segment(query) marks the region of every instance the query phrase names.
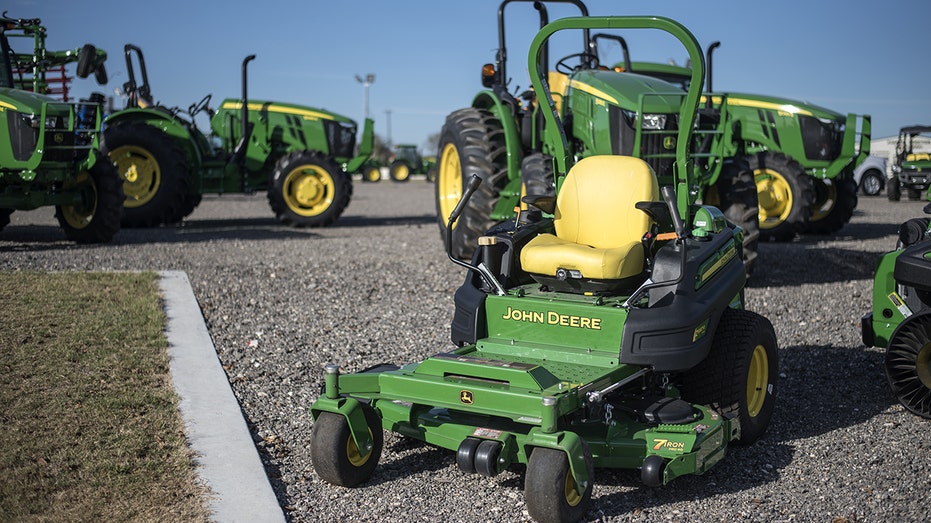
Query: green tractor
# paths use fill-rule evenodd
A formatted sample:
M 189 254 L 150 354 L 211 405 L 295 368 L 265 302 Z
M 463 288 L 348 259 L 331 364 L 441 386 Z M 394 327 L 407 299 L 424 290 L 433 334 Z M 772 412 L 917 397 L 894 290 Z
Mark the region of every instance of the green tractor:
M 928 190 L 931 185 L 931 155 L 927 151 L 919 152 L 916 147 L 919 137 L 931 137 L 931 126 L 914 125 L 901 128 L 897 140 L 895 162 L 892 168 L 893 178 L 889 183 L 887 190 L 887 196 L 890 201 L 900 201 L 902 188 L 906 189 L 908 197 L 913 200 L 918 200 L 922 198 L 922 192 L 928 191 L 927 199 L 931 200 L 931 191 Z
M 12 19 L 4 15 L 0 19 L 0 114 L 4 115 L 0 122 L 0 230 L 8 224 L 14 210 L 31 210 L 46 206 L 55 206 L 57 219 L 68 239 L 80 243 L 109 242 L 119 230 L 123 196 L 121 180 L 114 167 L 98 149 L 103 97 L 99 94 L 88 101 L 76 103 L 63 102 L 45 94 L 49 90 L 44 73 L 51 67 L 77 62 L 77 75 L 83 79 L 93 73 L 99 82 L 106 83 L 105 54 L 88 44 L 79 49 L 64 51 L 48 51 L 45 47 L 47 32 L 40 19 Z M 17 38 L 32 40 L 29 52 L 15 52 L 9 40 Z M 31 79 L 13 71 L 31 71 Z
M 455 348 L 406 365 L 380 364 L 357 373 L 341 374 L 338 364 L 326 364 L 324 392 L 311 407 L 314 423 L 310 444 L 312 463 L 319 477 L 335 485 L 358 486 L 375 474 L 386 430 L 453 451 L 459 469 L 492 477 L 513 465 L 526 465 L 525 496 L 528 512 L 538 521 L 576 521 L 589 511 L 596 467 L 638 469 L 645 485 L 658 488 L 683 475 L 705 473 L 724 457 L 730 443 L 752 443 L 766 431 L 775 404 L 778 370 L 776 333 L 766 318 L 744 309 L 745 268 L 741 258 L 742 230 L 728 222 L 718 208 L 694 203 L 690 147 L 701 92 L 690 90 L 674 115 L 682 124 L 667 133 L 676 141 L 671 179 L 665 181 L 642 159 L 620 155 L 594 155 L 575 161 L 539 57 L 550 37 L 560 31 L 586 31 L 593 28 L 658 29 L 677 37 L 693 57 L 694 85 L 699 86 L 704 72 L 700 47 L 688 29 L 665 17 L 574 17 L 545 25 L 533 40 L 529 54 L 530 75 L 546 121 L 543 140 L 555 163 L 555 195 L 530 193 L 522 198 L 530 208 L 478 238 L 476 256 L 468 263 L 454 256 L 451 238 L 446 243 L 449 260 L 469 270 L 464 283 L 455 293 L 455 313 L 450 332 Z M 472 174 L 459 201 L 450 211 L 448 237 L 486 181 Z
M 143 54 L 137 46 L 127 44 L 124 48 L 128 73 L 124 91 L 128 98 L 126 108 L 106 118 L 103 148 L 124 178 L 125 206 L 124 227 L 146 227 L 179 222 L 196 208 L 204 194 L 250 193 L 266 190 L 271 209 L 282 223 L 299 227 L 327 226 L 335 222 L 349 203 L 352 192 L 351 174 L 357 171 L 372 153 L 373 121 L 366 120 L 359 152 L 355 155 L 357 124 L 348 118 L 320 109 L 290 104 L 249 99 L 247 93 L 247 65 L 256 55 L 247 56 L 242 63 L 242 95 L 240 99 L 225 99 L 216 110 L 210 108 L 211 94 L 184 110 L 157 105 L 152 99 Z M 211 135 L 204 134 L 194 121 L 202 112 L 208 116 Z M 142 83 L 137 82 L 133 60 L 135 56 Z
M 407 181 L 411 175 L 422 174 L 427 176 L 428 181 L 432 181 L 430 173 L 435 169 L 435 159 L 424 158 L 417 150 L 416 146 L 412 144 L 399 144 L 395 146 L 395 152 L 389 167 L 389 173 L 392 180 L 400 182 Z
M 462 195 L 469 173 L 477 173 L 485 182 L 473 197 L 452 232 L 452 251 L 459 259 L 468 259 L 474 252 L 476 239 L 492 225 L 514 218 L 521 194 L 551 192 L 555 189 L 552 155 L 542 140 L 546 123 L 533 89 L 516 96 L 508 91 L 509 81 L 506 68 L 505 9 L 510 3 L 530 0 L 503 0 L 498 10 L 498 48 L 495 64 L 484 64 L 482 74 L 484 89 L 473 100 L 470 107 L 453 112 L 447 118 L 440 135 L 436 195 L 438 226 L 444 238 L 450 212 Z M 547 79 L 566 127 L 569 152 L 577 158 L 599 155 L 627 155 L 644 159 L 662 180 L 671 180 L 676 146 L 674 133 L 677 115 L 687 93 L 679 86 L 653 77 L 618 73 L 599 64 L 595 44 L 588 31 L 582 31 L 581 51 L 558 60 Z M 732 221 L 744 229 L 743 253 L 748 271 L 752 270 L 758 251 L 757 202 L 752 175 L 747 164 L 721 155 L 732 139 L 732 129 L 720 123 L 726 119 L 721 108 L 702 107 L 689 146 L 695 172 L 690 178 L 695 193 L 713 192 L 713 203 Z M 577 6 L 582 16 L 590 16 L 581 0 L 532 1 L 539 14 L 541 28 L 548 22 L 547 3 L 562 3 Z M 548 68 L 548 48 L 540 56 Z
M 705 103 L 724 109 L 720 114 L 727 115 L 723 125 L 735 129 L 734 141 L 725 144 L 724 157 L 742 157 L 752 170 L 756 182 L 759 205 L 759 226 L 761 238 L 782 241 L 791 240 L 798 233 L 833 234 L 848 223 L 858 202 L 854 170 L 869 156 L 871 123 L 869 115 L 841 114 L 828 109 L 803 102 L 778 97 L 741 93 L 715 93 L 712 89 L 712 54 L 721 42 L 713 42 L 705 52 L 708 69 Z M 652 76 L 686 87 L 690 79 L 689 68 L 670 64 L 631 61 L 626 43 L 619 39 L 625 60 L 614 65 L 616 71 Z
M 931 419 L 931 218 L 913 218 L 900 226 L 896 249 L 882 256 L 875 270 L 872 311 L 862 318 L 862 338 L 865 346 L 886 347 L 885 366 L 887 379 L 894 394 L 906 409 L 922 417 Z M 931 203 L 924 207 L 924 213 L 931 215 Z

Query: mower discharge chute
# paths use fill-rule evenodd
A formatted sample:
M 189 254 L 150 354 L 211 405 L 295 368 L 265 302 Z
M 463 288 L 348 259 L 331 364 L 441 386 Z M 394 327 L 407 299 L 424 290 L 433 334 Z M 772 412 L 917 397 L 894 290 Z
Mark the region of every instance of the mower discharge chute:
M 546 122 L 542 146 L 553 159 L 556 193 L 523 197 L 530 209 L 481 236 L 471 263 L 458 260 L 447 241 L 447 256 L 469 272 L 456 294 L 451 338 L 456 348 L 404 366 L 381 364 L 354 374 L 342 374 L 337 364 L 326 365 L 324 394 L 310 407 L 315 421 L 310 445 L 315 471 L 327 482 L 348 487 L 362 484 L 373 474 L 381 454 L 384 429 L 454 451 L 459 469 L 492 477 L 514 464 L 527 465 L 525 494 L 528 512 L 539 521 L 575 521 L 588 511 L 596 467 L 639 469 L 644 484 L 659 487 L 684 474 L 702 474 L 723 458 L 730 441 L 753 442 L 766 430 L 774 406 L 778 369 L 776 336 L 768 319 L 742 308 L 746 272 L 741 258 L 742 234 L 717 208 L 693 203 L 689 151 L 700 91 L 690 89 L 675 116 L 683 123 L 664 137 L 676 143 L 672 176 L 660 179 L 643 159 L 617 155 L 594 155 L 574 162 L 539 58 L 541 49 L 554 32 L 595 28 L 660 29 L 678 38 L 693 56 L 696 87 L 704 72 L 700 49 L 690 31 L 670 19 L 655 17 L 580 17 L 559 20 L 543 27 L 531 44 L 529 66 Z M 474 175 L 467 180 L 460 201 L 450 210 L 448 234 L 484 181 Z

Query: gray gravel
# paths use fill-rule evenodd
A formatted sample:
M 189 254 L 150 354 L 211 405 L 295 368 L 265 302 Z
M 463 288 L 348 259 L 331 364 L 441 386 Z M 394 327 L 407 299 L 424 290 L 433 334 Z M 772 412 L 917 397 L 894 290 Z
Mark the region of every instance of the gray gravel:
M 381 362 L 406 363 L 448 349 L 454 292 L 464 273 L 445 259 L 435 222 L 432 185 L 414 179 L 408 183 L 356 184 L 352 203 L 334 227 L 301 231 L 277 225 L 263 195 L 208 197 L 182 227 L 121 231 L 108 246 L 77 246 L 67 243 L 48 209 L 14 213 L 11 224 L 0 235 L 0 270 L 186 270 L 221 359 L 241 404 L 282 507 L 291 521 L 517 521 L 529 519 L 523 500 L 523 472 L 507 471 L 493 479 L 460 473 L 450 452 L 386 433 L 385 452 L 372 480 L 359 489 L 336 488 L 322 483 L 311 469 L 308 444 L 312 423 L 308 409 L 322 385 L 322 364 L 334 361 L 350 372 Z M 761 245 L 761 260 L 747 292 L 749 307 L 771 318 L 781 347 L 780 394 L 769 433 L 753 446 L 730 449 L 727 457 L 704 476 L 681 477 L 662 489 L 641 487 L 636 471 L 597 470 L 590 521 L 815 521 L 832 522 L 927 521 L 931 474 L 931 423 L 903 411 L 889 391 L 883 374 L 882 350 L 862 346 L 859 319 L 870 307 L 873 265 L 879 254 L 893 247 L 896 228 L 903 220 L 920 215 L 922 203 L 862 197 L 854 219 L 835 237 L 807 237 L 793 243 Z

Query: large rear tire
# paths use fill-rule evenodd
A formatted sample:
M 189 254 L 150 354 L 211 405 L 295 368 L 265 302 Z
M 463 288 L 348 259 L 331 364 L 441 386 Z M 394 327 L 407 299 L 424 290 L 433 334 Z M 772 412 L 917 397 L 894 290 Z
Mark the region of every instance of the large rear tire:
M 316 151 L 296 151 L 283 157 L 277 162 L 273 172 L 268 195 L 269 205 L 281 223 L 298 227 L 318 227 L 330 225 L 336 221 L 348 205 L 352 194 L 351 180 L 332 159 Z
M 183 152 L 172 138 L 157 128 L 141 122 L 126 122 L 107 127 L 101 149 L 115 165 L 122 179 L 125 196 L 123 222 L 123 227 L 150 227 L 179 221 L 184 217 L 191 181 Z
M 901 323 L 890 338 L 885 360 L 886 375 L 893 392 L 904 407 L 914 414 L 931 419 L 931 312 L 912 316 Z
M 729 221 L 743 228 L 743 258 L 746 274 L 752 274 L 758 257 L 758 245 L 760 236 L 759 217 L 760 212 L 756 186 L 753 175 L 746 163 L 742 162 L 730 162 L 724 166 L 721 175 L 716 183 L 706 191 L 702 202 L 719 207 Z
M 534 153 L 526 156 L 522 161 L 521 166 L 522 188 L 522 194 L 536 196 L 555 196 L 555 183 L 552 160 L 551 156 L 538 153 Z
M 56 206 L 56 217 L 67 238 L 80 244 L 103 243 L 109 242 L 119 230 L 123 209 L 124 196 L 121 178 L 113 165 L 106 157 L 101 155 L 90 169 L 79 173 L 77 177 L 64 183 L 63 191 L 79 191 L 81 203 L 73 205 L 64 205 Z
M 14 211 L 14 209 L 8 208 L 0 208 L 0 232 L 10 223 L 11 219 L 11 215 Z
M 760 237 L 765 240 L 790 241 L 803 230 L 811 214 L 811 208 L 814 201 L 814 191 L 811 178 L 807 175 L 798 162 L 781 153 L 761 152 L 748 159 L 750 169 L 753 171 L 758 194 Z
M 453 227 L 451 251 L 452 255 L 460 259 L 470 259 L 476 248 L 477 239 L 494 225 L 491 215 L 500 197 L 500 192 L 507 182 L 507 154 L 504 132 L 500 120 L 486 109 L 466 108 L 454 112 L 448 116 L 442 129 L 439 144 L 438 171 L 435 194 L 438 224 L 441 236 L 445 243 L 447 222 L 450 214 L 462 196 L 469 178 L 475 173 L 484 181 L 474 194 Z
M 711 351 L 704 361 L 682 376 L 682 398 L 691 403 L 707 405 L 719 411 L 722 415 L 738 417 L 741 429 L 740 444 L 751 444 L 765 432 L 772 416 L 777 390 L 778 372 L 778 351 L 775 332 L 771 324 L 765 317 L 750 311 L 727 308 L 722 315 L 715 334 Z
M 528 462 L 525 483 L 525 498 L 527 509 L 533 519 L 540 522 L 575 522 L 582 518 L 590 506 L 593 487 L 594 470 L 592 457 L 587 445 L 583 445 L 586 466 L 589 477 L 589 483 L 583 494 L 579 495 L 570 469 L 567 454 L 561 450 L 542 447 L 533 448 Z
M 857 188 L 856 184 L 853 179 L 813 180 L 816 196 L 813 208 L 813 213 L 805 227 L 804 232 L 816 234 L 833 234 L 843 228 L 850 220 L 858 203 Z

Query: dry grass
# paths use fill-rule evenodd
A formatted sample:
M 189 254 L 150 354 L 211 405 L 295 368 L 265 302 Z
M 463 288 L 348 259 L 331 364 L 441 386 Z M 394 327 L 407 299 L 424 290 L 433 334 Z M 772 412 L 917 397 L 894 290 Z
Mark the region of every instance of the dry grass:
M 0 423 L 4 438 L 0 448 L 0 521 L 207 521 L 206 488 L 196 481 L 192 455 L 186 443 L 176 395 L 171 387 L 162 307 L 155 273 L 0 273 Z

